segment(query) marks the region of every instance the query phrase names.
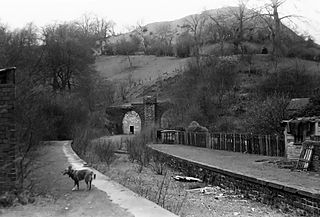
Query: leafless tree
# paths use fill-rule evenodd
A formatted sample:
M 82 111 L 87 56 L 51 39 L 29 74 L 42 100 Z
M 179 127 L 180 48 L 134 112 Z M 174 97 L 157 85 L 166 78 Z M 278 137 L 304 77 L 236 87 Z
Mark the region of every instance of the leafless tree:
M 290 19 L 294 17 L 299 17 L 295 15 L 286 15 L 281 17 L 279 14 L 279 8 L 287 1 L 285 0 L 270 0 L 270 2 L 265 5 L 263 9 L 264 9 L 265 13 L 262 13 L 260 16 L 265 22 L 267 25 L 271 34 L 272 46 L 272 54 L 275 56 L 280 56 L 282 52 L 281 53 L 281 48 L 282 20 L 286 19 Z
M 207 30 L 211 36 L 211 38 L 214 42 L 215 41 L 219 42 L 220 46 L 220 51 L 221 55 L 224 55 L 224 45 L 225 41 L 229 40 L 233 38 L 233 34 L 231 29 L 227 22 L 226 23 L 227 15 L 228 14 L 220 13 L 218 11 L 217 15 L 212 15 L 208 13 L 204 14 L 213 22 L 208 23 L 207 28 Z
M 257 14 L 255 10 L 253 9 L 248 9 L 247 6 L 249 0 L 239 0 L 238 7 L 230 9 L 230 13 L 235 17 L 237 21 L 235 24 L 235 36 L 234 43 L 238 48 L 238 46 L 244 39 L 244 32 L 247 30 L 248 26 L 246 25 L 247 23 L 248 22 L 257 16 Z
M 184 28 L 192 34 L 194 42 L 194 54 L 196 57 L 198 66 L 199 66 L 200 69 L 200 51 L 201 47 L 203 44 L 203 35 L 206 19 L 207 21 L 207 16 L 206 16 L 203 14 L 195 14 L 197 15 L 192 15 L 186 18 L 185 21 L 184 25 L 181 27 Z

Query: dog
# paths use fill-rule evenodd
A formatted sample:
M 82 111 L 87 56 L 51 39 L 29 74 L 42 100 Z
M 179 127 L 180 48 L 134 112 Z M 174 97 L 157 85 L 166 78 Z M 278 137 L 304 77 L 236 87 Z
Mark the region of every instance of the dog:
M 85 180 L 87 186 L 87 190 L 91 190 L 92 180 L 96 178 L 96 174 L 92 173 L 94 172 L 88 169 L 82 169 L 76 170 L 71 167 L 73 166 L 69 166 L 68 168 L 63 171 L 63 175 L 68 175 L 73 181 L 74 179 L 74 186 L 72 189 L 72 191 L 77 190 L 75 189 L 79 190 L 79 183 L 81 180 Z

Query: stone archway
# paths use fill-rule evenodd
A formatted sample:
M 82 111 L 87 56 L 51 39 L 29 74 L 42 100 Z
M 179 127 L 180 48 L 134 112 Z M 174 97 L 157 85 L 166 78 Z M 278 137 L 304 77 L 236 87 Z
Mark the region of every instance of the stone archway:
M 123 118 L 122 123 L 123 130 L 123 134 L 139 134 L 141 131 L 141 119 L 138 113 L 134 111 L 130 111 L 126 113 Z

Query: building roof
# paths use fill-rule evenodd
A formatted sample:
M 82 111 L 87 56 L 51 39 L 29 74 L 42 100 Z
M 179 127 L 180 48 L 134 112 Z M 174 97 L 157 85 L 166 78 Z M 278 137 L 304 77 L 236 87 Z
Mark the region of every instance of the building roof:
M 305 108 L 309 103 L 310 102 L 310 98 L 294 98 L 293 100 L 292 98 L 287 107 L 287 110 L 295 111 L 299 111 Z
M 284 123 L 287 123 L 292 122 L 290 123 L 306 122 L 320 122 L 320 117 L 318 116 L 315 116 L 311 117 L 299 117 L 288 120 L 281 121 Z
M 9 71 L 14 70 L 17 68 L 15 67 L 8 67 L 10 68 L 6 68 L 0 69 L 0 73 L 6 72 Z

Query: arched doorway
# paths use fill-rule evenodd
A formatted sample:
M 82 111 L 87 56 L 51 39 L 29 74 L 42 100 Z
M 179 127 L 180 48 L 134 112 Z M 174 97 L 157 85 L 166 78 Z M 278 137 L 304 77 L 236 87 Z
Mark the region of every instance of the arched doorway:
M 137 134 L 141 132 L 141 119 L 138 113 L 134 111 L 128 111 L 124 116 L 122 123 L 123 129 L 123 133 L 126 134 Z

